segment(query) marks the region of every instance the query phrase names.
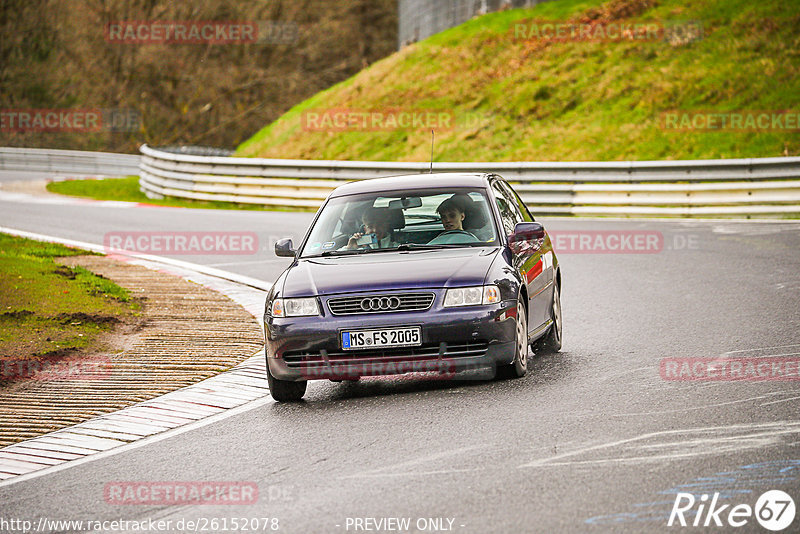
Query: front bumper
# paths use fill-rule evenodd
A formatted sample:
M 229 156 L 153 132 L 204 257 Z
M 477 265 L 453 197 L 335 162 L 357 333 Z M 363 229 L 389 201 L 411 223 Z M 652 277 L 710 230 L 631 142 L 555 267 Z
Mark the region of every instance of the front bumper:
M 277 379 L 292 381 L 320 379 L 353 379 L 364 376 L 392 375 L 410 373 L 436 373 L 447 377 L 468 370 L 493 368 L 500 364 L 508 364 L 513 360 L 515 347 L 516 301 L 503 301 L 498 304 L 456 308 L 442 308 L 439 295 L 433 305 L 428 311 L 334 316 L 329 312 L 322 316 L 314 317 L 279 318 L 265 317 L 266 351 L 270 373 Z M 412 347 L 351 350 L 342 350 L 341 334 L 345 331 L 397 327 L 421 326 L 422 346 Z

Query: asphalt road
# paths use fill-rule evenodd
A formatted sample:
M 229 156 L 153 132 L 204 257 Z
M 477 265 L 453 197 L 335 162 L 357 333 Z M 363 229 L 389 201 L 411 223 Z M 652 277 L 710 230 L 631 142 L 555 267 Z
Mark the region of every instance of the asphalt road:
M 800 507 L 800 382 L 796 381 L 665 380 L 666 359 L 731 357 L 773 362 L 800 355 L 800 223 L 684 222 L 553 219 L 543 221 L 555 235 L 646 232 L 662 236 L 659 248 L 645 253 L 574 252 L 562 246 L 564 347 L 558 356 L 531 356 L 530 372 L 524 379 L 491 381 L 380 379 L 351 383 L 312 382 L 304 403 L 285 405 L 266 402 L 203 427 L 0 489 L 0 531 L 14 532 L 2 519 L 112 521 L 163 520 L 171 531 L 225 532 L 237 517 L 260 521 L 257 530 L 296 533 L 333 532 L 663 532 L 679 491 L 696 494 L 698 503 L 684 515 L 690 523 L 704 493 L 727 507 L 719 517 L 725 523 L 733 504 L 753 505 L 766 490 L 786 491 Z M 0 225 L 98 243 L 111 231 L 255 231 L 259 236 L 260 252 L 249 256 L 175 256 L 266 280 L 274 279 L 286 263 L 267 250 L 273 237 L 303 236 L 310 214 L 49 205 L 0 201 Z M 254 504 L 224 505 L 113 504 L 103 494 L 110 484 L 129 482 L 220 481 L 258 485 L 259 497 Z M 158 524 L 86 525 L 103 531 L 158 532 Z M 712 531 L 768 532 L 751 516 L 743 528 L 719 527 Z M 389 518 L 409 518 L 409 528 L 403 528 Z M 218 518 L 218 522 L 189 525 L 186 521 Z M 785 532 L 800 531 L 800 517 Z
M 5 182 L 13 182 L 24 181 L 41 180 L 46 179 L 52 176 L 52 173 L 32 171 L 18 171 L 0 170 L 0 183 Z

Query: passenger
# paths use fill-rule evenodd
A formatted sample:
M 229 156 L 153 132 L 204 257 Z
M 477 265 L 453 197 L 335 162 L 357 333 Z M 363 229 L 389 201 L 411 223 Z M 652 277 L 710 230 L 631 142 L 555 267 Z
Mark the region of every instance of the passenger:
M 394 248 L 400 245 L 394 239 L 393 232 L 389 218 L 389 210 L 386 208 L 379 208 L 373 207 L 366 210 L 362 217 L 362 221 L 365 228 L 363 232 L 356 233 L 351 236 L 344 250 L 355 250 L 361 248 L 374 248 L 378 249 L 389 248 Z M 362 245 L 358 245 L 358 239 L 363 236 L 372 233 L 376 234 L 378 244 L 370 246 L 369 244 Z

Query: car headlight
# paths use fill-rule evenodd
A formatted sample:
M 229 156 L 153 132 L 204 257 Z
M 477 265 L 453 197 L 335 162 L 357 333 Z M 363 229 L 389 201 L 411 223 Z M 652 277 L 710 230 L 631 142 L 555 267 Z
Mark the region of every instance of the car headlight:
M 500 292 L 498 287 L 494 285 L 488 285 L 484 286 L 476 286 L 472 287 L 448 289 L 445 296 L 444 307 L 453 307 L 492 304 L 500 301 Z
M 288 317 L 315 316 L 319 315 L 319 310 L 316 298 L 293 298 L 285 299 L 277 298 L 272 301 L 271 314 L 274 317 Z

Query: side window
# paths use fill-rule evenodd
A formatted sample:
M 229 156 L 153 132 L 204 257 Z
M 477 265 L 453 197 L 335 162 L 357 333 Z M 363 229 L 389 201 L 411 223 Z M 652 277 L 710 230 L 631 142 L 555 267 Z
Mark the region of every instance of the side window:
M 516 207 L 516 211 L 521 215 L 523 221 L 528 222 L 534 222 L 534 219 L 525 205 L 521 199 L 511 187 L 505 182 L 496 182 L 500 184 L 503 189 L 506 193 L 506 197 L 512 199 Z
M 499 184 L 501 182 L 494 182 L 492 186 L 496 197 L 497 204 L 501 219 L 506 235 L 510 235 L 513 233 L 516 223 L 523 221 L 522 216 L 519 212 L 516 202 L 508 198 L 507 194 Z

